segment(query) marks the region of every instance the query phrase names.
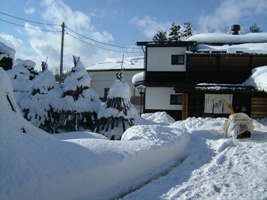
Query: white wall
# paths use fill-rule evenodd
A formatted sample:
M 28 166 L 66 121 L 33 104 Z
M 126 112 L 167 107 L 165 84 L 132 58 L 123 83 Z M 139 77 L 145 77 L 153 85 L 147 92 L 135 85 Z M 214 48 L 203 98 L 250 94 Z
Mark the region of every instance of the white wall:
M 186 69 L 186 54 L 185 56 L 186 47 L 148 47 L 147 50 L 147 71 L 185 71 Z M 184 55 L 185 57 L 184 65 L 172 65 L 171 62 L 171 55 Z
M 145 103 L 145 108 L 148 109 L 155 109 L 162 110 L 160 109 L 169 110 L 182 110 L 182 105 L 170 105 L 170 95 L 173 94 L 178 94 L 174 92 L 174 87 L 148 87 L 146 88 Z
M 120 72 L 118 71 L 98 71 L 96 72 L 90 72 L 91 78 L 91 87 L 101 98 L 104 97 L 104 89 L 106 88 L 110 88 L 116 78 L 116 73 Z M 132 77 L 136 74 L 140 72 L 141 71 L 124 71 L 124 80 L 127 81 L 130 87 L 132 96 L 139 96 L 139 93 L 136 91 L 134 91 L 135 89 L 134 85 L 132 83 Z

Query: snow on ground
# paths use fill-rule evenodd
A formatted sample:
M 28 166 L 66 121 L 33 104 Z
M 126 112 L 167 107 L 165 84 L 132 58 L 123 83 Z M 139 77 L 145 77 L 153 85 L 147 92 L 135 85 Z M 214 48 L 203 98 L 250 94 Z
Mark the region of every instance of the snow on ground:
M 158 176 L 173 167 L 173 165 L 184 157 L 190 138 L 188 133 L 179 128 L 160 125 L 144 120 L 148 124 L 132 127 L 125 132 L 121 141 L 111 141 L 98 134 L 90 132 L 63 133 L 58 135 L 50 135 L 32 125 L 24 119 L 18 110 L 9 78 L 4 70 L 0 68 L 0 100 L 1 112 L 6 115 L 0 115 L 0 174 L 0 199 L 94 199 L 111 199 L 124 194 Z
M 90 132 L 79 132 L 63 133 L 56 135 L 50 135 L 32 125 L 21 116 L 17 106 L 8 75 L 0 68 L 0 107 L 1 111 L 0 122 L 0 199 L 6 200 L 11 199 L 109 199 L 119 198 L 125 200 L 134 199 L 234 199 L 249 199 L 262 200 L 267 198 L 267 120 L 253 121 L 255 128 L 251 138 L 239 140 L 225 137 L 221 133 L 222 128 L 225 118 L 189 118 L 184 121 L 175 121 L 165 113 L 143 114 L 139 125 L 129 128 L 123 135 L 121 141 L 111 141 L 101 135 Z
M 190 133 L 191 137 L 190 150 L 186 159 L 166 175 L 155 179 L 145 186 L 136 191 L 125 196 L 122 200 L 139 199 L 229 199 L 267 199 L 267 148 L 266 144 L 267 140 L 267 127 L 254 120 L 255 130 L 250 139 L 238 140 L 223 137 L 220 133 L 224 118 L 211 119 L 209 118 L 190 118 L 185 121 L 173 123 L 172 126 L 179 127 L 184 127 Z

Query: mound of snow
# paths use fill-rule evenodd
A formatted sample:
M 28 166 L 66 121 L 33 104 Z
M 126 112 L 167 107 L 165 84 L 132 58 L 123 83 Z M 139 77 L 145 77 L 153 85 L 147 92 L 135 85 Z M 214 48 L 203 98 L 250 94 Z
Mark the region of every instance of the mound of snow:
M 6 114 L 0 116 L 0 150 L 1 154 L 0 161 L 1 162 L 0 169 L 1 173 L 0 186 L 0 199 L 82 199 L 113 199 L 126 193 L 163 173 L 184 157 L 190 139 L 189 135 L 181 129 L 167 127 L 161 127 L 154 125 L 144 125 L 143 130 L 144 135 L 140 134 L 139 127 L 132 127 L 125 137 L 124 141 L 111 141 L 94 133 L 78 133 L 80 132 L 66 134 L 62 133 L 54 137 L 35 127 L 25 120 L 18 111 L 10 81 L 8 76 L 4 70 L 0 68 L 0 104 L 1 112 Z M 171 130 L 172 134 L 168 134 Z
M 260 67 L 255 68 L 252 70 L 252 74 L 244 84 L 246 85 L 250 85 L 254 87 L 258 90 L 267 92 L 267 66 L 262 66 Z
M 173 118 L 165 112 L 156 112 L 152 115 L 148 113 L 149 114 L 142 114 L 142 118 L 144 118 L 144 119 L 158 123 L 162 123 L 169 124 L 175 123 L 175 119 Z

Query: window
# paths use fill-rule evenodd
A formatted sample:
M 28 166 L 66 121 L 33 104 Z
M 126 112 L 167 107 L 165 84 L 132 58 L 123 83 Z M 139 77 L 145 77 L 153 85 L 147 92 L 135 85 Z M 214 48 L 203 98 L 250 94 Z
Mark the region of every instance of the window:
M 173 105 L 182 105 L 182 95 L 172 95 L 174 94 L 170 95 L 170 104 Z
M 184 63 L 184 55 L 172 55 L 171 60 L 171 64 L 174 65 L 183 65 Z

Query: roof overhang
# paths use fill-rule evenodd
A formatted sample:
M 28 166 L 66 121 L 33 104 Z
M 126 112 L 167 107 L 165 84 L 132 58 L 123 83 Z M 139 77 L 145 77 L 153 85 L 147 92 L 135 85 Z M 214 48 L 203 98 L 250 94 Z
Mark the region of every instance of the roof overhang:
M 237 84 L 208 84 L 204 83 L 206 84 L 177 84 L 174 88 L 175 92 L 178 93 L 208 93 L 208 92 L 216 94 L 223 94 L 227 93 L 234 94 L 264 94 L 266 95 L 267 93 L 263 91 L 260 91 L 251 86 L 247 85 Z

